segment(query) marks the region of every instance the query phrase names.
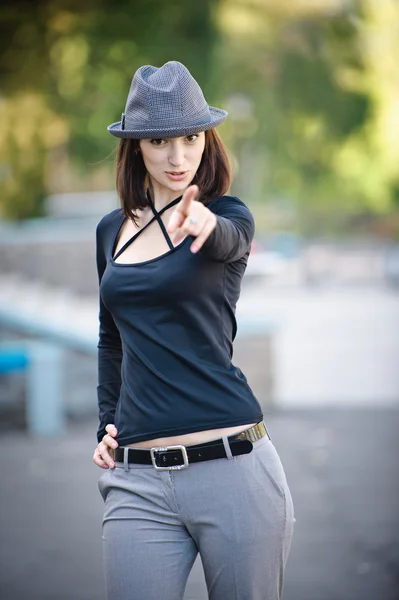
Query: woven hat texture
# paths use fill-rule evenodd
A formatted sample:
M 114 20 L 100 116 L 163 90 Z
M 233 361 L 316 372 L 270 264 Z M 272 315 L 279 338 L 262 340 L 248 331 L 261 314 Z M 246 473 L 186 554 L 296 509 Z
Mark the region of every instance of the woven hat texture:
M 184 136 L 213 128 L 224 121 L 228 113 L 224 110 L 209 106 L 204 97 L 202 90 L 187 68 L 181 63 L 177 61 L 170 61 L 159 68 L 148 65 L 140 67 L 133 77 L 124 112 L 120 121 L 107 126 L 109 133 L 116 137 L 142 139 Z

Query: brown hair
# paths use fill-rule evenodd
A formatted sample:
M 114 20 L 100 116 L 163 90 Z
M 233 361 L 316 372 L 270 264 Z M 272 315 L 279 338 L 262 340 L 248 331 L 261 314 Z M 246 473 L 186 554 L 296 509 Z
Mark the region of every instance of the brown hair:
M 146 196 L 146 190 L 149 185 L 147 172 L 140 152 L 139 140 L 135 139 L 122 138 L 119 143 L 116 156 L 116 189 L 121 201 L 122 209 L 125 216 L 131 218 L 135 222 L 135 210 L 147 207 L 148 203 Z M 200 165 L 194 178 L 191 183 L 198 185 L 200 192 L 199 200 L 206 205 L 214 199 L 224 195 L 228 191 L 231 181 L 231 166 L 226 148 L 215 128 L 205 131 L 205 145 Z

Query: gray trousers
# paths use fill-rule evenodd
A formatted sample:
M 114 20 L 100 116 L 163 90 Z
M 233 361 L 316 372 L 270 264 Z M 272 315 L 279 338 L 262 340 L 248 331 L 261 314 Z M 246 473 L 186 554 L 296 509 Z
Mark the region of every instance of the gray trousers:
M 291 543 L 295 521 L 293 502 L 281 461 L 272 441 L 265 437 L 254 443 L 254 449 L 250 454 L 192 464 L 186 469 L 178 471 L 156 471 L 152 466 L 117 463 L 115 468 L 105 471 L 99 478 L 98 486 L 105 504 L 102 539 L 107 599 L 112 600 L 182 600 L 188 577 L 198 552 L 200 553 L 210 600 L 279 600 L 282 595 L 284 571 Z

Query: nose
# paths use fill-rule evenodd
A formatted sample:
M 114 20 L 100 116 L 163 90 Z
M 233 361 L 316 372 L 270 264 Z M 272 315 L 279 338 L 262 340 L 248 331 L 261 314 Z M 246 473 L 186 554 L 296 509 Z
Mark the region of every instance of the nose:
M 183 166 L 185 158 L 184 151 L 184 146 L 180 142 L 176 141 L 175 143 L 171 143 L 169 147 L 170 148 L 168 160 L 169 164 L 175 168 Z

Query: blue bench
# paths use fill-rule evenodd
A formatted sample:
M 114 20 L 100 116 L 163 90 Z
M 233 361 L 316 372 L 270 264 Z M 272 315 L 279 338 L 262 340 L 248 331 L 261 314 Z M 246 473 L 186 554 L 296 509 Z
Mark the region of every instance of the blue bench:
M 5 348 L 0 345 L 0 374 L 3 374 L 11 372 L 25 370 L 29 363 L 27 354 L 25 349 L 21 347 L 19 348 Z

